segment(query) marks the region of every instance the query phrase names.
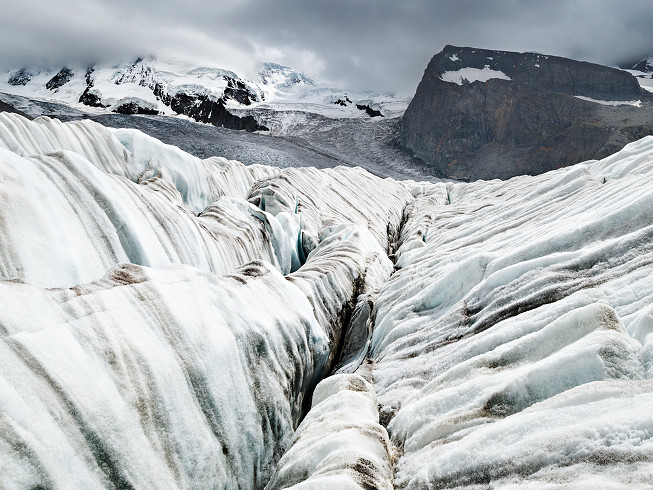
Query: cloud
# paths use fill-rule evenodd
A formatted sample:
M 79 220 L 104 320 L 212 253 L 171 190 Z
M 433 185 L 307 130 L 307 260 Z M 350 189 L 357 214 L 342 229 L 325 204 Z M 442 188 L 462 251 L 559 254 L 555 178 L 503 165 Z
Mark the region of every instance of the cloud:
M 413 92 L 430 58 L 447 44 L 522 51 L 535 51 L 608 64 L 613 64 L 653 54 L 653 37 L 650 25 L 653 20 L 653 3 L 648 0 L 561 0 L 553 2 L 532 2 L 513 0 L 401 0 L 339 0 L 321 1 L 223 0 L 219 2 L 204 0 L 140 0 L 26 0 L 22 2 L 4 1 L 0 23 L 0 63 L 5 67 L 41 62 L 58 64 L 100 61 L 120 61 L 147 54 L 197 61 L 250 73 L 256 61 L 273 61 L 298 68 L 319 79 L 344 87 Z

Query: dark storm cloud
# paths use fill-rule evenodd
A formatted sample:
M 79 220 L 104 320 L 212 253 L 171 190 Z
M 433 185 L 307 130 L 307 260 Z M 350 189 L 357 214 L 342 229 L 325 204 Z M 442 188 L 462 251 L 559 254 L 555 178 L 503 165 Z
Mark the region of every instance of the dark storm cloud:
M 24 0 L 20 2 L 0 0 L 4 3 L 0 20 L 0 63 L 6 66 L 38 62 L 61 63 L 120 60 L 146 54 L 156 54 L 162 57 L 186 58 L 245 71 L 250 70 L 255 60 L 274 61 L 301 69 L 318 78 L 346 87 L 413 92 L 428 60 L 446 44 L 524 51 L 535 51 L 609 64 L 613 64 L 653 54 L 653 2 L 649 0 L 610 1 L 606 0 L 515 1 L 468 0 L 448 1 L 405 0 L 334 0 L 330 1 L 200 0 L 169 1 L 155 0 Z

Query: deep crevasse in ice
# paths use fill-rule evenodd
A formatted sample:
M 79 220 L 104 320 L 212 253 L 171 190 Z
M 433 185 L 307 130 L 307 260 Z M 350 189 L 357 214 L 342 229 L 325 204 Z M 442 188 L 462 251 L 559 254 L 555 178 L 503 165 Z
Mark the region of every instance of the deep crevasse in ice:
M 359 169 L 283 169 L 245 165 L 219 158 L 198 159 L 132 130 L 112 130 L 87 121 L 65 124 L 45 118 L 32 121 L 0 113 L 0 350 L 0 482 L 8 488 L 42 486 L 195 488 L 199 487 L 406 488 L 502 485 L 646 487 L 653 473 L 652 358 L 653 350 L 653 253 L 653 138 L 644 138 L 609 158 L 533 177 L 491 182 L 424 184 L 379 179 Z M 387 253 L 393 252 L 398 270 L 395 274 Z M 342 373 L 317 382 L 335 369 Z

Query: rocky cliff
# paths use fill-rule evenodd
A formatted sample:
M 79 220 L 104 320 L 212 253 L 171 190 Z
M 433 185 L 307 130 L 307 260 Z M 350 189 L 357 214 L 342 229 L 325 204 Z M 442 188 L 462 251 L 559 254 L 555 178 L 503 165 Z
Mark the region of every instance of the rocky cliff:
M 447 46 L 432 58 L 403 119 L 399 137 L 401 145 L 448 176 L 463 179 L 509 178 L 521 174 L 534 175 L 589 159 L 600 158 L 616 151 L 629 142 L 653 133 L 653 106 L 650 95 L 641 89 L 635 77 L 623 71 L 595 64 L 533 53 L 519 53 Z

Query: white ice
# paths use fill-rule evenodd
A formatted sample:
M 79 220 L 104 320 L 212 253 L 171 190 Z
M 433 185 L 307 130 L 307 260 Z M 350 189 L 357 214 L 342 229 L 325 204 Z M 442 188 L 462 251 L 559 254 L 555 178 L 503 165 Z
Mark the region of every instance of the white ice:
M 629 105 L 637 107 L 642 107 L 642 103 L 641 100 L 625 101 L 610 101 L 594 99 L 588 97 L 580 96 L 573 96 L 581 100 L 582 100 L 599 104 L 603 105 L 614 106 L 625 105 Z
M 501 181 L 431 184 L 380 179 L 358 168 L 290 169 L 246 165 L 217 157 L 201 160 L 132 130 L 110 130 L 89 121 L 69 123 L 1 114 L 0 127 L 0 487 L 55 487 L 268 488 L 409 488 L 469 486 L 555 488 L 648 488 L 653 467 L 653 306 L 653 136 L 634 142 L 615 155 L 540 175 Z

